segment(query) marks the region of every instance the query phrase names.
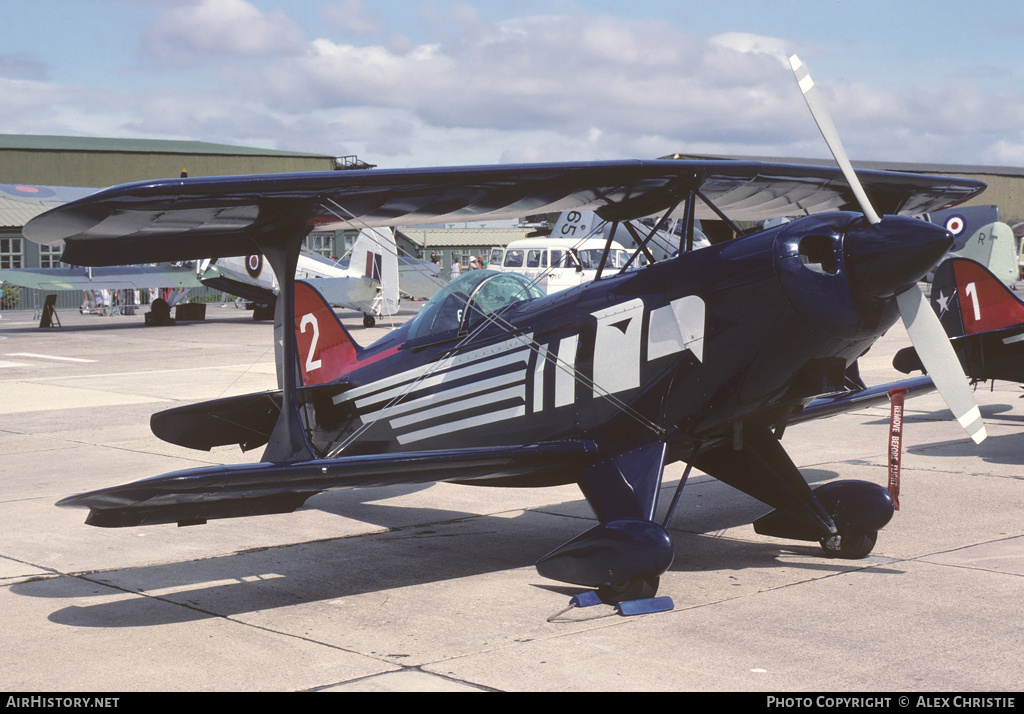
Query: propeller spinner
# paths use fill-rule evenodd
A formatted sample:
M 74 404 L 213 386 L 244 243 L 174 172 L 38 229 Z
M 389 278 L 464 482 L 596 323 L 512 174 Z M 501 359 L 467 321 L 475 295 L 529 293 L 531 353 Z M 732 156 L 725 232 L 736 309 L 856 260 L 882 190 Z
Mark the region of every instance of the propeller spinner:
M 939 321 L 915 283 L 899 291 L 895 295 L 901 317 L 912 342 L 927 372 L 955 417 L 975 442 L 979 443 L 986 438 L 986 431 L 965 374 L 955 353 Z M 854 193 L 868 224 L 883 235 L 888 233 L 885 220 L 876 213 L 851 165 L 834 125 L 820 98 L 806 66 L 797 56 L 790 57 L 790 64 L 810 111 L 829 148 Z

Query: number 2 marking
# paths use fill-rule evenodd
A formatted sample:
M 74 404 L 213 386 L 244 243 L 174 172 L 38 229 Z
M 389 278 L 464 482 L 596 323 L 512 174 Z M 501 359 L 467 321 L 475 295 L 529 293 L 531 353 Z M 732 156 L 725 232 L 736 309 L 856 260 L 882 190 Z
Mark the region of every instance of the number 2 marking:
M 980 307 L 977 292 L 976 284 L 972 282 L 965 287 L 965 294 L 971 297 L 972 301 L 975 322 L 981 320 Z
M 317 320 L 313 314 L 305 314 L 302 318 L 300 324 L 300 333 L 305 334 L 307 325 L 312 325 L 313 334 L 309 352 L 306 359 L 305 368 L 306 372 L 308 373 L 321 368 L 321 360 L 313 360 L 313 357 L 316 352 L 319 336 L 319 329 Z

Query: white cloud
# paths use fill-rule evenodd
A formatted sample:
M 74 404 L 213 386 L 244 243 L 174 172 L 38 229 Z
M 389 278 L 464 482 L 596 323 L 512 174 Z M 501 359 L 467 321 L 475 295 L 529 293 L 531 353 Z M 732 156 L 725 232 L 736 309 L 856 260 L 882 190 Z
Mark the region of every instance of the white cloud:
M 1019 135 L 1014 139 L 1001 139 L 996 141 L 985 150 L 981 156 L 981 163 L 1002 166 L 1024 166 L 1024 136 Z
M 237 56 L 250 58 L 280 56 L 303 50 L 303 33 L 300 27 L 282 12 L 264 13 L 244 0 L 197 0 L 186 4 L 177 4 L 165 12 L 156 25 L 147 32 L 144 38 L 144 49 L 163 60 L 171 60 L 189 64 L 200 64 L 210 57 Z
M 661 22 L 572 15 L 524 17 L 502 22 L 484 22 L 472 6 L 425 5 L 421 44 L 388 31 L 373 14 L 377 6 L 355 0 L 342 4 L 350 21 L 346 26 L 339 16 L 304 35 L 296 23 L 280 13 L 263 12 L 244 0 L 198 0 L 167 10 L 146 36 L 149 48 L 174 57 L 157 70 L 143 66 L 151 80 L 143 91 L 99 90 L 26 80 L 0 82 L 0 120 L 17 131 L 187 138 L 334 154 L 356 153 L 381 166 L 650 157 L 676 152 L 824 157 L 828 154 L 784 60 L 791 50 L 788 40 L 738 32 L 702 38 Z M 998 157 L 1002 163 L 1020 163 L 1019 117 L 1024 110 L 1022 95 L 1006 89 L 996 96 L 959 77 L 899 91 L 876 79 L 872 85 L 815 76 L 853 159 L 976 163 Z
M 386 30 L 385 22 L 366 8 L 362 0 L 343 0 L 326 6 L 321 10 L 325 21 L 345 34 L 356 36 L 371 36 L 376 35 Z

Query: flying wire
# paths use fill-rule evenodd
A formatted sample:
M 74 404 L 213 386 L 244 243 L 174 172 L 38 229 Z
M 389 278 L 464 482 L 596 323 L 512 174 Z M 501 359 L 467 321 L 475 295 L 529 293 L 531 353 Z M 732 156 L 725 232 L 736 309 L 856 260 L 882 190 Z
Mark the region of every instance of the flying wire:
M 621 399 L 599 385 L 582 373 L 573 365 L 554 355 L 533 338 L 518 332 L 517 328 L 501 316 L 499 311 L 483 315 L 481 322 L 468 334 L 376 413 L 375 419 L 363 425 L 342 443 L 330 452 L 330 456 L 337 455 L 374 424 L 386 417 L 388 412 L 403 401 L 422 381 L 447 365 L 457 353 L 471 343 L 488 325 L 496 325 L 536 354 L 574 378 L 579 383 L 610 402 L 614 406 L 660 437 L 664 435 L 664 429 L 632 408 Z M 323 197 L 342 213 L 347 214 L 347 218 L 322 202 L 322 206 L 338 218 L 346 222 L 358 222 L 369 228 L 362 220 L 332 198 Z M 593 227 L 575 243 L 576 248 L 604 227 L 602 223 Z M 432 276 L 439 284 L 442 290 L 455 294 L 449 285 Z M 530 287 L 535 287 L 542 276 L 531 280 Z M 382 250 L 398 250 L 388 245 L 381 245 Z M 467 303 L 471 296 L 467 296 Z

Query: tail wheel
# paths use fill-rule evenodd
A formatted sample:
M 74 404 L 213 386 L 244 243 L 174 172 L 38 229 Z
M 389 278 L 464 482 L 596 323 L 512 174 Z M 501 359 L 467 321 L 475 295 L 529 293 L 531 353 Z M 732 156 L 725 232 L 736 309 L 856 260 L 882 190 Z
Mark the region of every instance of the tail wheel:
M 842 533 L 821 539 L 820 543 L 827 557 L 855 560 L 867 557 L 875 546 L 877 538 L 877 531 L 857 532 Z

